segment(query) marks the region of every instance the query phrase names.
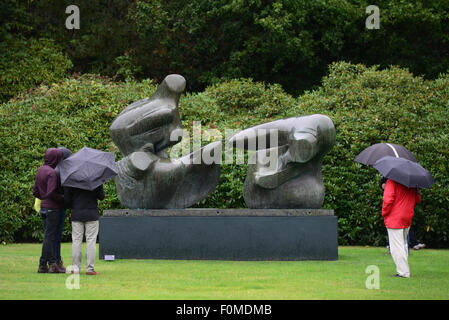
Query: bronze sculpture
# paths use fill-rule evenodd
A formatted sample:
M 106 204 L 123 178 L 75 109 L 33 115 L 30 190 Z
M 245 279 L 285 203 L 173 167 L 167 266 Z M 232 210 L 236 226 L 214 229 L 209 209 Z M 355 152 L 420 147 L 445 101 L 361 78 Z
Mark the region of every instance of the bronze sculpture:
M 118 175 L 115 180 L 118 196 L 122 204 L 132 209 L 139 209 L 186 208 L 201 200 L 214 190 L 220 175 L 220 165 L 214 162 L 207 164 L 202 161 L 204 152 L 211 156 L 216 152 L 221 152 L 221 142 L 214 142 L 187 155 L 182 158 L 172 160 L 167 157 L 167 149 L 181 141 L 182 135 L 176 134 L 182 127 L 178 109 L 178 105 L 180 97 L 185 88 L 186 80 L 180 75 L 172 74 L 167 76 L 159 86 L 157 90 L 150 98 L 139 100 L 126 107 L 114 120 L 110 127 L 110 134 L 114 142 L 125 157 L 117 163 Z
M 247 175 L 243 188 L 245 202 L 249 208 L 303 208 L 314 209 L 319 208 L 323 205 L 325 193 L 321 170 L 322 158 L 332 147 L 335 143 L 335 130 L 332 120 L 324 115 L 317 114 L 278 120 L 246 129 L 233 136 L 229 141 L 234 147 L 257 151 L 251 157 Z

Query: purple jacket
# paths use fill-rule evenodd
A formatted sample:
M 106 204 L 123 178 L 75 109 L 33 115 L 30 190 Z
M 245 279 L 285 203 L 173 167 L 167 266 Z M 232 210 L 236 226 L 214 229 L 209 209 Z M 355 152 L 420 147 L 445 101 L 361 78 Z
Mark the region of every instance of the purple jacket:
M 63 152 L 61 150 L 54 148 L 50 148 L 46 150 L 44 158 L 44 164 L 39 168 L 37 172 L 33 189 L 33 195 L 42 200 L 41 204 L 41 208 L 59 209 L 64 207 L 64 200 L 63 195 L 61 192 L 60 182 L 55 171 L 55 167 L 61 160 L 63 156 Z

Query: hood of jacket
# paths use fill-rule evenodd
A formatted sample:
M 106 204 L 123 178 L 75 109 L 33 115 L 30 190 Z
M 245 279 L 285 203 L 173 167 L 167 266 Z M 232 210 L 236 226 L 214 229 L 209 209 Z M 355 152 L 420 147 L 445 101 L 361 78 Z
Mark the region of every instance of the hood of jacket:
M 44 165 L 47 165 L 53 168 L 55 168 L 60 161 L 61 161 L 63 157 L 63 153 L 60 149 L 54 148 L 48 148 L 45 153 L 44 158 Z

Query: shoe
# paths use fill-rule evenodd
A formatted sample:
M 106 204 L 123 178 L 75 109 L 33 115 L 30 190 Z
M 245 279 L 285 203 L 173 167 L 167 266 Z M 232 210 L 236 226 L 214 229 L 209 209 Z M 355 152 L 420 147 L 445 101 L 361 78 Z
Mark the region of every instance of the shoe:
M 50 265 L 48 272 L 49 273 L 65 273 L 65 271 L 63 272 L 62 271 L 58 266 L 56 263 L 54 263 Z
M 47 265 L 39 265 L 38 272 L 39 273 L 48 273 L 49 271 L 49 269 Z
M 72 270 L 71 273 L 74 274 L 78 274 L 81 272 Z
M 424 244 L 419 243 L 419 244 L 414 246 L 413 249 L 415 250 L 419 250 L 426 247 L 426 245 Z
M 85 273 L 87 274 L 85 275 L 97 275 L 100 273 L 95 271 L 90 271 Z
M 66 269 L 63 264 L 63 261 L 61 260 L 56 263 L 61 272 L 62 273 L 66 273 Z
M 406 278 L 408 278 L 410 277 L 399 275 L 400 274 L 396 274 L 392 277 Z

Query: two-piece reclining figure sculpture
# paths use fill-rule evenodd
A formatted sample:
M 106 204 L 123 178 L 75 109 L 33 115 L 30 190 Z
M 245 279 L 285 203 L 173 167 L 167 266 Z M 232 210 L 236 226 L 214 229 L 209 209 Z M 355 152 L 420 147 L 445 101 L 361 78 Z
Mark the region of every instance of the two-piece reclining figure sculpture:
M 150 98 L 137 101 L 126 107 L 115 119 L 110 127 L 110 135 L 124 157 L 117 164 L 119 172 L 115 179 L 118 196 L 123 205 L 133 209 L 186 208 L 200 201 L 215 189 L 220 175 L 220 164 L 200 161 L 187 161 L 199 156 L 201 160 L 204 152 L 210 155 L 221 151 L 221 141 L 214 142 L 180 159 L 168 159 L 167 149 L 181 141 L 181 135 L 173 134 L 182 128 L 178 108 L 180 96 L 185 88 L 186 81 L 182 76 L 173 74 L 167 76 Z M 243 189 L 244 199 L 249 208 L 320 208 L 324 200 L 324 187 L 321 171 L 322 158 L 335 143 L 335 129 L 332 120 L 324 115 L 317 114 L 278 120 L 246 129 L 233 136 L 228 142 L 235 147 L 255 151 L 250 161 L 248 172 Z

